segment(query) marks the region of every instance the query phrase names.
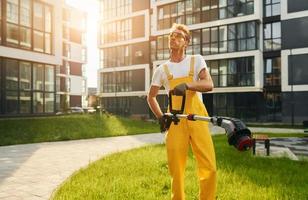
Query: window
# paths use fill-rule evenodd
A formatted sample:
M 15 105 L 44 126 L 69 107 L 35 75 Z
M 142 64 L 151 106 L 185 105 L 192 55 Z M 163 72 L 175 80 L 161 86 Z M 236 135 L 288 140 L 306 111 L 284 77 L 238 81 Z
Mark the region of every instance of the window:
M 106 24 L 105 23 L 104 34 L 104 42 L 106 43 L 110 42 L 114 42 L 132 39 L 132 19 L 124 19 L 126 20 L 122 20 Z
M 33 90 L 38 90 L 43 91 L 44 89 L 44 66 L 42 64 L 38 64 L 36 63 L 34 64 L 33 65 Z
M 158 36 L 157 39 L 157 59 L 160 60 L 168 59 L 170 55 L 169 56 L 168 40 L 168 35 L 164 35 L 162 36 Z
M 178 23 L 183 23 L 188 25 L 217 20 L 252 14 L 254 13 L 254 0 L 184 0 L 182 1 L 173 3 L 161 6 L 158 7 L 157 20 L 157 26 L 158 30 L 167 29 L 175 22 Z
M 258 42 L 259 38 L 258 33 L 258 24 L 254 21 L 250 21 L 252 22 L 247 22 L 235 24 L 231 24 L 222 26 L 200 29 L 202 30 L 195 30 L 191 31 L 192 40 L 186 51 L 187 54 L 198 54 L 199 52 L 203 55 L 207 55 L 221 53 L 240 51 L 254 50 L 258 48 Z M 159 60 L 169 59 L 168 39 L 168 35 L 157 36 L 157 44 L 156 59 Z M 274 35 L 277 35 L 279 31 L 276 31 Z M 202 46 L 198 45 L 202 42 Z
M 133 79 L 133 72 L 131 71 L 116 71 L 118 72 L 113 72 L 103 73 L 103 92 L 109 93 L 112 92 L 126 92 L 133 91 L 132 81 Z
M 44 106 L 43 108 L 44 102 L 44 93 L 42 92 L 33 92 L 33 113 L 43 113 L 44 111 Z
M 9 22 L 13 23 L 18 24 L 18 18 L 19 14 L 18 5 L 18 0 L 7 0 L 7 22 Z
M 20 95 L 20 113 L 31 113 L 31 92 L 30 94 L 31 88 L 32 79 L 31 76 L 31 63 L 27 62 L 19 62 L 19 75 L 20 79 L 19 83 Z
M 192 36 L 190 44 L 187 49 L 186 52 L 188 54 L 200 54 L 201 52 L 200 53 L 201 37 L 201 31 L 199 30 L 194 30 L 196 31 L 192 31 Z
M 254 84 L 254 58 L 252 57 L 245 57 L 241 58 L 231 59 L 213 60 L 208 62 L 208 64 L 212 78 L 214 83 L 214 87 L 230 87 L 249 86 L 253 86 Z
M 132 64 L 132 49 L 131 45 L 126 45 L 124 46 L 120 46 L 108 48 L 103 49 L 101 52 L 102 65 L 107 68 L 108 67 L 112 67 L 127 66 Z
M 307 77 L 308 75 L 307 64 L 308 58 L 308 54 L 301 54 L 297 55 L 289 55 L 288 58 L 288 84 L 291 85 L 307 85 L 308 83 Z
M 9 24 L 8 22 L 7 27 L 7 42 L 13 44 L 18 45 L 19 41 L 17 40 L 19 39 L 18 32 L 19 32 L 18 30 L 18 26 L 14 24 Z
M 45 105 L 44 103 L 45 107 L 45 113 L 50 113 L 54 112 L 54 101 L 55 103 L 54 98 L 54 93 L 45 93 Z
M 25 62 L 19 62 L 19 75 L 20 77 L 19 88 L 22 90 L 28 91 L 31 90 L 31 81 L 32 83 L 31 74 L 31 63 Z
M 101 2 L 101 13 L 104 13 L 104 19 L 108 19 L 113 17 L 117 17 L 126 15 L 132 12 L 132 0 L 105 0 Z
M 271 51 L 280 50 L 281 48 L 281 23 L 279 22 L 276 22 L 272 23 L 264 24 L 264 51 Z
M 280 0 L 264 0 L 264 16 L 267 17 L 280 15 L 281 11 L 281 9 Z
M 7 114 L 21 114 L 42 113 L 46 112 L 46 106 L 44 112 L 44 107 L 46 102 L 44 102 L 44 96 L 46 96 L 46 93 L 50 93 L 51 97 L 55 95 L 54 87 L 55 83 L 54 74 L 55 66 L 50 65 L 46 65 L 39 63 L 33 63 L 25 61 L 4 58 L 2 63 L 4 63 L 3 67 L 6 69 L 2 70 L 1 79 L 4 78 L 5 88 L 3 88 L 5 92 L 5 96 L 2 98 L 4 106 L 2 113 Z M 54 109 L 50 109 L 49 112 L 54 112 Z M 56 99 L 53 99 L 52 105 Z
M 202 29 L 202 40 L 203 42 L 202 47 L 202 51 L 203 55 L 207 55 L 210 54 L 211 50 L 210 52 L 210 28 L 205 28 L 207 29 Z
M 5 63 L 6 63 L 6 89 L 9 90 L 18 90 L 18 62 L 15 60 L 7 59 Z
M 45 4 L 41 3 L 37 1 L 25 0 L 20 1 L 16 0 L 8 0 L 6 6 L 7 4 L 6 33 L 6 41 L 5 45 L 22 48 L 45 53 L 50 54 L 52 53 L 52 47 L 51 43 L 52 39 L 52 8 Z
M 54 67 L 49 65 L 45 65 L 45 91 L 51 92 L 54 91 Z
M 34 32 L 34 51 L 44 52 L 44 34 L 43 32 L 35 31 Z
M 281 84 L 281 58 L 279 57 L 275 57 L 277 58 L 269 58 L 264 60 L 264 86 L 280 86 Z

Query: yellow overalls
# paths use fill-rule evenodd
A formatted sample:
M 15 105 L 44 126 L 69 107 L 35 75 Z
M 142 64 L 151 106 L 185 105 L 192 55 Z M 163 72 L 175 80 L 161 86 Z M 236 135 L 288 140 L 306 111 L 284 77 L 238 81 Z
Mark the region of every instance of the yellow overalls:
M 208 122 L 202 121 L 190 121 L 186 119 L 180 119 L 178 125 L 171 124 L 166 136 L 166 142 L 168 161 L 169 170 L 172 180 L 172 200 L 185 200 L 184 185 L 184 176 L 188 150 L 189 150 L 189 144 L 191 144 L 192 149 L 197 161 L 198 171 L 198 176 L 200 183 L 200 200 L 211 200 L 215 199 L 216 187 L 216 165 L 215 154 L 212 139 L 208 127 Z M 200 100 L 196 92 L 187 90 L 186 93 L 186 100 L 184 114 L 193 114 L 205 116 L 209 116 L 204 105 Z M 194 71 L 194 57 L 192 56 L 190 64 L 190 69 L 189 76 L 173 79 L 173 77 L 169 70 L 167 65 L 164 65 L 164 69 L 169 81 L 170 91 L 177 85 L 183 83 L 188 83 L 193 81 Z M 183 98 L 178 96 L 173 96 L 172 101 L 173 109 L 179 109 Z

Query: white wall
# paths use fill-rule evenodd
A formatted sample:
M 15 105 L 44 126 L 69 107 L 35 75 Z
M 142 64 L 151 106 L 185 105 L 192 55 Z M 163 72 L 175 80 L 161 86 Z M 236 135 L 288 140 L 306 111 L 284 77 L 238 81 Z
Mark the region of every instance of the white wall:
M 71 75 L 69 76 L 70 80 L 70 90 L 69 94 L 72 95 L 85 95 L 82 90 L 83 89 L 82 86 L 82 82 L 84 79 L 83 77 L 77 76 L 73 76 Z

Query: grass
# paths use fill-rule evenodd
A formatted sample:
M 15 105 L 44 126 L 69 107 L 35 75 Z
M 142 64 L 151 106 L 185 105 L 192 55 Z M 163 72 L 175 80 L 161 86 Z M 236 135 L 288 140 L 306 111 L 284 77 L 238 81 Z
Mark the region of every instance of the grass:
M 138 200 L 142 199 L 147 200 L 161 200 L 170 199 L 170 182 L 167 165 L 165 147 L 162 145 L 151 146 L 115 154 L 105 157 L 76 172 L 54 193 L 53 200 L 86 199 L 122 200 L 123 199 Z M 284 158 L 253 157 L 250 152 L 239 152 L 227 144 L 226 137 L 223 135 L 213 136 L 216 152 L 218 172 L 217 196 L 219 200 L 252 200 L 294 199 L 301 200 L 307 199 L 308 193 L 308 161 L 303 160 L 299 161 L 294 161 Z M 190 151 L 186 171 L 185 185 L 186 199 L 191 200 L 198 199 L 198 186 L 195 163 L 192 153 Z M 286 134 L 275 134 L 274 136 L 282 135 L 287 136 Z
M 32 118 L 10 119 L 4 119 L 0 120 L 0 146 L 7 145 L 31 143 L 54 141 L 58 141 L 80 139 L 115 136 L 159 132 L 159 128 L 157 124 L 149 122 L 145 122 L 140 120 L 134 120 L 117 116 L 101 115 L 85 115 L 72 115 L 60 116 L 42 117 Z

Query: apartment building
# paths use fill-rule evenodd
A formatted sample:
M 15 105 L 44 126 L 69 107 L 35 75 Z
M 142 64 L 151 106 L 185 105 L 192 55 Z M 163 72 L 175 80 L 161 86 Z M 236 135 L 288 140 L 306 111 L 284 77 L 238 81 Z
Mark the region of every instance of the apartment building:
M 145 102 L 146 92 L 149 86 L 150 80 L 150 47 L 149 43 L 150 31 L 150 2 L 142 0 L 105 0 L 100 2 L 100 10 L 101 14 L 100 23 L 100 39 L 99 43 L 100 53 L 100 68 L 98 71 L 98 89 L 102 105 L 106 110 L 123 115 L 145 115 L 148 111 L 148 107 Z
M 0 0 L 0 11 L 0 117 L 6 117 L 42 115 L 52 115 L 60 110 L 60 97 L 59 88 L 61 87 L 60 72 L 63 61 L 62 37 L 63 23 L 64 25 L 62 14 L 65 4 L 65 0 Z M 77 70 L 73 69 L 74 73 Z
M 57 93 L 59 96 L 60 102 L 59 106 L 61 111 L 68 107 L 87 107 L 87 89 L 85 73 L 86 55 L 87 48 L 86 45 L 86 21 L 87 17 L 86 13 L 70 6 L 64 5 L 62 9 L 62 17 L 63 21 L 62 26 L 63 39 L 62 48 L 62 63 L 60 67 L 60 73 L 56 75 L 60 78 L 60 87 Z
M 100 81 L 100 95 L 102 103 L 106 110 L 120 114 L 117 109 L 125 106 L 121 99 L 125 93 L 125 99 L 130 99 L 127 104 L 130 109 L 128 115 L 141 114 L 150 116 L 151 112 L 146 107 L 146 100 L 142 98 L 148 91 L 152 74 L 156 67 L 169 59 L 168 40 L 169 29 L 173 23 L 185 23 L 192 32 L 192 41 L 187 50 L 187 54 L 201 54 L 205 60 L 214 82 L 214 91 L 203 94 L 203 100 L 210 114 L 240 118 L 246 121 L 300 123 L 308 118 L 308 103 L 307 99 L 308 87 L 306 79 L 308 71 L 307 64 L 307 1 L 295 0 L 183 0 L 164 0 L 156 1 L 129 1 L 124 7 L 129 11 L 146 4 L 150 3 L 150 8 L 144 7 L 144 11 L 150 15 L 149 25 L 143 26 L 139 24 L 138 29 L 150 30 L 150 34 L 144 38 L 149 44 L 150 48 L 143 48 L 139 47 L 139 51 L 148 52 L 149 61 L 143 77 L 134 75 L 123 84 L 119 80 L 121 76 L 116 75 L 117 69 L 122 69 L 123 65 L 119 60 L 131 59 L 128 54 L 116 52 L 126 48 L 112 49 L 113 53 L 108 54 L 109 49 L 104 48 L 120 43 L 114 39 L 106 40 L 108 34 L 112 37 L 121 38 L 123 32 L 121 24 L 112 23 L 113 32 L 109 29 L 106 20 L 117 21 L 115 13 L 123 14 L 121 20 L 129 19 L 128 15 L 134 15 L 134 12 L 122 13 L 123 7 L 121 3 L 126 1 L 101 1 L 102 26 L 100 46 L 101 50 L 101 67 L 99 71 Z M 128 88 L 131 92 L 123 93 L 118 90 L 121 85 L 133 85 L 144 86 L 144 91 L 135 91 Z M 158 99 L 162 108 L 166 110 L 168 102 L 163 87 L 159 94 Z M 107 62 L 111 55 L 118 55 L 112 64 Z M 132 64 L 125 63 L 125 70 L 131 71 Z M 104 72 L 108 69 L 113 76 L 108 77 Z M 133 102 L 138 104 L 139 110 L 132 107 Z M 135 41 L 131 41 L 130 45 L 134 45 Z M 146 82 L 138 82 L 142 79 Z M 121 103 L 114 103 L 116 100 Z

